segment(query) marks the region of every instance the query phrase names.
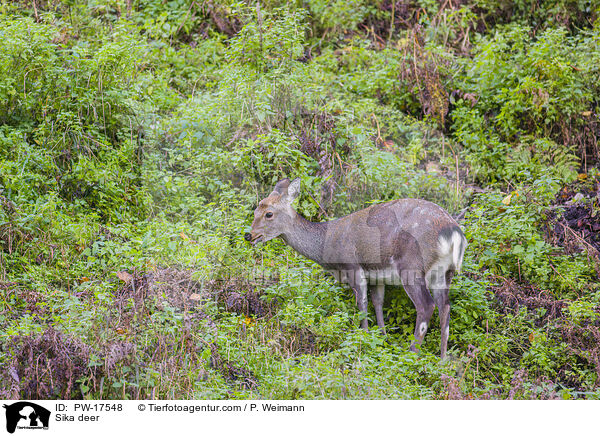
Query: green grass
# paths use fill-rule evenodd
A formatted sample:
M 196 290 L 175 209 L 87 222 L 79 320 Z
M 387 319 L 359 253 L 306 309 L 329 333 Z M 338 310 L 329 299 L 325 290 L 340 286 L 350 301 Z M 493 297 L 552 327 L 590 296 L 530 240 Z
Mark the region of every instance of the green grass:
M 64 0 L 36 2 L 4 2 L 0 7 L 0 363 L 0 396 L 13 398 L 316 399 L 598 398 L 600 394 L 598 260 L 590 234 L 563 240 L 553 227 L 565 206 L 564 189 L 585 193 L 582 206 L 592 227 L 598 210 L 598 118 L 599 12 L 585 2 L 540 2 L 535 12 L 516 1 L 520 16 L 504 9 L 504 2 L 466 3 L 458 8 L 418 1 L 395 14 L 375 2 L 337 3 L 329 10 L 320 1 L 260 5 L 223 1 L 190 7 L 187 1 L 131 1 L 95 1 L 86 6 Z M 385 308 L 388 336 L 361 330 L 352 292 L 278 240 L 254 248 L 244 241 L 256 203 L 283 177 L 301 177 L 303 190 L 295 206 L 307 218 L 320 221 L 347 214 L 375 202 L 404 197 L 427 198 L 459 216 L 469 242 L 463 273 L 453 281 L 449 359 L 440 362 L 437 313 L 419 355 L 408 351 L 417 314 L 401 288 L 387 293 Z

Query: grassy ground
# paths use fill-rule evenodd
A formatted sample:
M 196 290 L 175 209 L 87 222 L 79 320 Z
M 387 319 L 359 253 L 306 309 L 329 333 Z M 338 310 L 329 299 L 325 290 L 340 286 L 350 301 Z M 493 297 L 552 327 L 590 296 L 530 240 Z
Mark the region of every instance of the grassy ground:
M 502 2 L 356 2 L 254 3 L 98 0 L 86 2 L 42 0 L 0 3 L 0 395 L 7 398 L 166 399 L 325 399 L 599 398 L 600 392 L 600 302 L 598 296 L 600 197 L 598 166 L 600 31 L 597 6 L 592 2 Z M 469 242 L 463 273 L 453 281 L 449 359 L 440 362 L 437 313 L 419 355 L 407 352 L 417 313 L 401 289 L 386 295 L 385 315 L 388 335 L 362 332 L 351 292 L 278 240 L 254 248 L 244 241 L 256 203 L 283 177 L 301 177 L 302 193 L 294 207 L 308 219 L 324 221 L 394 197 L 420 197 L 439 203 L 459 219 Z

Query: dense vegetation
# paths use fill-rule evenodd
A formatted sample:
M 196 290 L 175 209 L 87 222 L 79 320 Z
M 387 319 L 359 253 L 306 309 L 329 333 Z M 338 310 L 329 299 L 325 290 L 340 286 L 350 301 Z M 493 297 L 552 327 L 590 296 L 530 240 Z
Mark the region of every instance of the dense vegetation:
M 456 0 L 263 1 L 250 3 L 221 0 L 1 0 L 0 11 L 0 396 L 14 398 L 262 398 L 266 399 L 467 398 L 600 398 L 600 301 L 598 284 L 600 237 L 600 149 L 600 4 L 591 0 Z M 453 280 L 449 358 L 440 362 L 437 313 L 419 355 L 408 352 L 415 319 L 415 309 L 401 290 L 386 295 L 387 337 L 361 331 L 352 293 L 279 240 L 253 248 L 243 240 L 257 202 L 282 177 L 301 177 L 303 191 L 295 206 L 307 219 L 328 220 L 378 201 L 417 196 L 437 202 L 458 218 L 469 241 L 463 273 Z

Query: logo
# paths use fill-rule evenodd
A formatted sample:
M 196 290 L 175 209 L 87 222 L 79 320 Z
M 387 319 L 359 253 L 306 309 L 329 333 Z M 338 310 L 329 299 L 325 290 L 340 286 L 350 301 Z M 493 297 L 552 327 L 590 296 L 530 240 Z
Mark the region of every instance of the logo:
M 9 433 L 14 433 L 16 428 L 23 429 L 48 429 L 50 417 L 50 411 L 41 406 L 31 402 L 22 401 L 3 406 L 6 410 L 6 428 Z

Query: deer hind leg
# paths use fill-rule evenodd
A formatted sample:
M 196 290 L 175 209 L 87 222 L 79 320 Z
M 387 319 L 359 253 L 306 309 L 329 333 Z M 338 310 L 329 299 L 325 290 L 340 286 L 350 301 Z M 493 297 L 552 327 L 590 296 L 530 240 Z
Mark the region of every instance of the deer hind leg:
M 447 345 L 449 334 L 450 310 L 449 289 L 454 273 L 452 270 L 447 270 L 444 276 L 444 283 L 437 288 L 433 289 L 433 297 L 437 306 L 440 320 L 441 338 L 440 351 L 441 349 L 441 358 L 444 359 L 447 351 Z
M 403 277 L 402 282 L 405 291 L 413 303 L 417 312 L 417 316 L 414 334 L 415 341 L 411 343 L 410 350 L 416 353 L 417 349 L 416 344 L 421 345 L 428 328 L 435 306 L 434 302 L 426 286 L 424 278 L 420 277 Z
M 371 300 L 373 304 L 375 310 L 376 318 L 378 326 L 383 334 L 386 334 L 384 321 L 383 314 L 383 306 L 385 291 L 385 284 L 378 284 L 372 288 L 370 293 L 371 295 Z

